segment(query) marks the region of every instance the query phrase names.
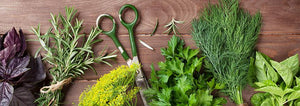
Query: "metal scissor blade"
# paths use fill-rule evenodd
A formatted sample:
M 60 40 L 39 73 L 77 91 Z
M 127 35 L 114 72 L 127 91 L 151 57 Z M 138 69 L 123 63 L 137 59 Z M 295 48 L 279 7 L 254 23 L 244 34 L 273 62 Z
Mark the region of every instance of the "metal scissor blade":
M 140 70 L 139 68 L 138 73 L 135 80 L 137 87 L 140 87 L 140 91 L 139 91 L 144 104 L 144 106 L 148 106 L 146 99 L 144 95 L 144 90 L 148 89 L 149 87 L 149 86 L 148 82 L 141 69 Z
M 141 69 L 140 67 L 137 71 L 137 75 L 135 79 L 135 81 L 138 88 L 139 86 L 140 90 L 141 91 L 139 91 L 143 102 L 144 106 L 148 106 L 148 104 L 144 95 L 144 91 L 149 88 L 149 85 L 147 80 L 142 70 Z M 136 63 L 134 64 L 139 64 L 139 61 L 137 56 L 134 56 L 132 60 L 130 61 L 131 63 L 129 64 Z

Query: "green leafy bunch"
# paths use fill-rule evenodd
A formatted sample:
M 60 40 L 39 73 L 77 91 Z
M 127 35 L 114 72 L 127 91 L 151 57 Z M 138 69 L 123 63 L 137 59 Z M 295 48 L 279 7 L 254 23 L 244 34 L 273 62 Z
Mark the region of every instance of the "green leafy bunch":
M 94 56 L 94 52 L 92 50 L 92 45 L 96 43 L 101 41 L 101 39 L 96 39 L 97 36 L 101 31 L 96 28 L 93 28 L 87 37 L 85 34 L 80 34 L 82 29 L 82 25 L 83 21 L 77 20 L 79 19 L 74 20 L 77 10 L 70 8 L 66 7 L 66 16 L 59 14 L 58 16 L 51 13 L 51 18 L 50 22 L 52 26 L 46 33 L 42 35 L 40 31 L 40 27 L 32 28 L 32 31 L 37 35 L 39 43 L 41 44 L 41 48 L 46 52 L 43 59 L 44 60 L 51 65 L 49 71 L 51 75 L 52 80 L 50 84 L 52 84 L 46 88 L 48 88 L 48 92 L 41 94 L 39 99 L 37 99 L 38 104 L 43 106 L 48 105 L 59 105 L 59 100 L 63 99 L 63 95 L 61 89 L 64 85 L 69 83 L 71 79 L 81 76 L 85 70 L 90 69 L 95 70 L 91 65 L 96 62 L 102 62 L 110 65 L 105 59 L 116 57 L 116 55 L 109 54 L 107 55 L 101 54 L 98 56 Z
M 269 57 L 261 53 L 257 52 L 255 62 L 252 63 L 250 72 L 254 73 L 254 77 L 256 77 L 256 82 L 255 83 L 256 87 L 255 91 L 260 91 L 266 93 L 258 93 L 252 96 L 251 99 L 251 103 L 255 106 L 270 106 L 268 105 L 277 106 L 283 106 L 287 105 L 292 106 L 299 106 L 300 104 L 300 77 L 297 75 L 299 70 L 299 61 L 298 54 L 288 58 L 285 60 L 281 62 L 277 62 L 273 60 Z
M 168 47 L 161 49 L 163 57 L 164 55 L 166 60 L 167 61 L 158 63 L 160 69 L 159 71 L 155 71 L 152 64 L 151 68 L 152 68 L 150 83 L 152 87 L 146 90 L 145 93 L 146 98 L 150 101 L 149 105 L 154 106 L 166 106 L 177 105 L 182 106 L 180 105 L 199 106 L 220 106 L 227 101 L 223 98 L 213 98 L 211 92 L 215 89 L 223 89 L 224 85 L 216 83 L 214 79 L 208 82 L 209 77 L 202 75 L 198 75 L 201 68 L 204 57 L 199 58 L 197 55 L 199 54 L 199 50 L 194 50 L 189 47 L 184 47 L 184 41 L 178 37 L 174 35 L 168 43 Z
M 243 10 L 244 9 L 239 8 L 239 4 L 238 0 L 219 0 L 219 4 L 214 5 L 210 4 L 207 8 L 205 8 L 200 17 L 192 22 L 192 26 L 193 30 L 192 33 L 193 39 L 202 52 L 203 55 L 207 57 L 204 59 L 205 66 L 213 75 L 217 82 L 222 83 L 226 85 L 225 89 L 221 90 L 227 95 L 237 104 L 243 104 L 242 91 L 247 82 L 247 75 L 249 64 L 250 63 L 249 58 L 255 54 L 254 48 L 260 31 L 261 25 L 261 14 L 257 13 L 253 16 Z

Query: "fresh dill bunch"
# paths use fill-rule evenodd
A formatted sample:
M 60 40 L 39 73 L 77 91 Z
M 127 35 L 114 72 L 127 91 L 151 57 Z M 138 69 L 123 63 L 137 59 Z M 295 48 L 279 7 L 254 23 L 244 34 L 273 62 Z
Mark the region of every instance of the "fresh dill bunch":
M 104 75 L 100 78 L 98 79 L 97 83 L 90 88 L 87 89 L 80 95 L 79 100 L 79 106 L 108 106 L 106 105 L 113 106 L 134 105 L 132 102 L 132 98 L 136 98 L 136 93 L 140 91 L 138 87 L 133 87 L 135 79 L 136 74 L 136 70 L 140 67 L 138 64 L 132 64 L 130 67 L 123 65 L 113 70 L 109 73 Z
M 51 13 L 51 18 L 50 22 L 52 26 L 48 31 L 48 32 L 42 35 L 40 31 L 40 27 L 32 28 L 32 31 L 37 35 L 39 43 L 41 44 L 41 48 L 46 52 L 43 56 L 45 61 L 50 64 L 49 70 L 52 80 L 49 86 L 44 86 L 41 90 L 40 97 L 36 101 L 39 106 L 46 106 L 52 105 L 56 106 L 61 104 L 59 103 L 63 98 L 63 94 L 61 90 L 64 85 L 66 85 L 72 81 L 72 79 L 83 75 L 85 70 L 89 69 L 96 70 L 90 65 L 96 62 L 102 62 L 111 65 L 104 60 L 109 59 L 117 56 L 109 53 L 108 55 L 101 54 L 98 56 L 94 56 L 94 52 L 92 50 L 92 45 L 96 43 L 101 41 L 101 39 L 95 39 L 100 33 L 102 31 L 96 28 L 93 28 L 88 36 L 84 34 L 79 34 L 81 33 L 82 25 L 83 21 L 77 20 L 79 19 L 74 20 L 77 10 L 70 8 L 66 7 L 66 16 L 59 14 L 58 16 Z M 36 52 L 38 53 L 40 49 Z
M 212 73 L 219 83 L 222 83 L 226 85 L 226 89 L 222 91 L 226 94 L 237 104 L 243 104 L 242 91 L 247 82 L 247 78 L 246 76 L 250 62 L 250 57 L 255 54 L 255 46 L 261 26 L 261 15 L 259 12 L 252 16 L 247 12 L 240 8 L 239 7 L 239 0 L 219 0 L 219 4 L 214 5 L 210 4 L 204 10 L 199 18 L 199 19 L 193 21 L 192 24 L 193 31 L 192 32 L 193 39 L 198 47 L 200 48 L 204 56 L 206 56 L 205 64 L 207 69 Z

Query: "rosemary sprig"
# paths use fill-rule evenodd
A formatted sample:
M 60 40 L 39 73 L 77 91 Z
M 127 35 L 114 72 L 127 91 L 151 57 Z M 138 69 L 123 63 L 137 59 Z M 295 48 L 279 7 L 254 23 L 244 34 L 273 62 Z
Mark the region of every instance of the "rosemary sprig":
M 183 21 L 178 21 L 174 19 L 176 18 L 172 18 L 172 19 L 168 24 L 163 27 L 168 28 L 167 30 L 162 33 L 167 33 L 167 31 L 169 35 L 170 34 L 173 32 L 173 34 L 178 35 L 176 34 L 180 34 L 179 33 L 177 29 L 177 25 L 175 24 L 181 24 L 185 22 Z
M 248 69 L 250 62 L 250 57 L 254 55 L 255 51 L 254 49 L 258 35 L 260 31 L 261 25 L 261 15 L 262 14 L 258 13 L 252 16 L 239 7 L 239 0 L 219 0 L 219 5 L 209 5 L 202 13 L 198 20 L 192 21 L 193 30 L 192 35 L 194 40 L 197 45 L 201 50 L 204 56 L 206 56 L 206 68 L 208 68 L 210 72 L 212 72 L 217 81 L 226 85 L 226 89 L 222 91 L 229 96 L 236 104 L 243 104 L 242 91 L 247 82 L 247 76 Z
M 41 35 L 40 30 L 40 25 L 36 28 L 32 28 L 32 31 L 36 34 L 41 45 L 43 50 L 47 51 L 43 59 L 44 60 L 51 65 L 49 71 L 52 77 L 51 86 L 42 87 L 45 89 L 41 89 L 41 95 L 36 101 L 40 106 L 51 105 L 60 105 L 59 101 L 64 97 L 61 91 L 62 87 L 70 82 L 72 78 L 75 78 L 84 74 L 85 70 L 89 69 L 96 70 L 90 65 L 96 62 L 102 62 L 106 64 L 111 65 L 104 59 L 109 59 L 117 56 L 112 54 L 106 55 L 94 56 L 94 52 L 92 50 L 92 45 L 103 40 L 99 39 L 96 39 L 97 36 L 101 31 L 96 28 L 92 28 L 91 32 L 90 32 L 89 36 L 80 33 L 82 26 L 83 21 L 77 19 L 73 20 L 77 11 L 73 8 L 66 7 L 66 16 L 59 14 L 58 16 L 51 14 L 51 18 L 50 22 L 52 26 L 46 34 Z M 79 42 L 80 39 L 83 39 L 83 41 Z

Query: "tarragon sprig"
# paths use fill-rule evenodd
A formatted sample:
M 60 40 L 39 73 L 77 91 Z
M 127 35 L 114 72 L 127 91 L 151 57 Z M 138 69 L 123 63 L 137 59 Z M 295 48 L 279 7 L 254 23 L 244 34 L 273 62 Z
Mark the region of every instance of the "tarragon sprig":
M 63 14 L 55 15 L 51 14 L 51 18 L 50 22 L 52 26 L 48 31 L 48 32 L 42 35 L 41 34 L 39 24 L 37 28 L 32 28 L 32 30 L 38 38 L 39 43 L 41 44 L 41 48 L 46 52 L 43 56 L 45 61 L 51 65 L 49 69 L 52 79 L 50 86 L 46 86 L 41 89 L 41 94 L 37 101 L 38 105 L 42 106 L 49 105 L 60 105 L 59 101 L 63 98 L 61 90 L 63 86 L 71 82 L 71 79 L 83 75 L 85 70 L 90 69 L 95 71 L 95 69 L 90 65 L 96 62 L 102 62 L 111 65 L 104 59 L 109 59 L 117 56 L 113 54 L 105 55 L 101 54 L 98 56 L 94 56 L 94 52 L 92 50 L 92 45 L 103 40 L 95 38 L 102 32 L 98 29 L 93 27 L 88 37 L 84 34 L 80 34 L 81 32 L 83 20 L 74 19 L 77 11 L 76 9 L 66 7 L 66 16 L 61 15 Z

